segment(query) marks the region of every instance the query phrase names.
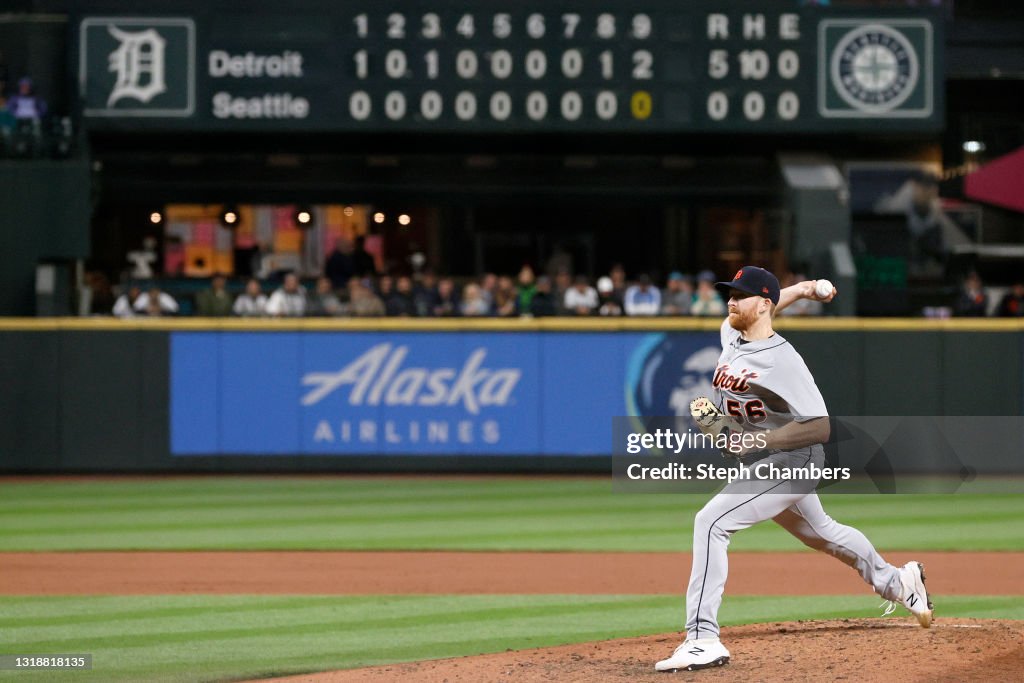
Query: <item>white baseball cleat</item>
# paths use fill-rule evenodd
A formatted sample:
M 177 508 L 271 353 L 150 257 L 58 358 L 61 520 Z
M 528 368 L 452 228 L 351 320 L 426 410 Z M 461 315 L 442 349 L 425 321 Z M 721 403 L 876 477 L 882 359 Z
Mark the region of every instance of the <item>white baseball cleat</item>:
M 680 670 L 692 671 L 707 668 L 721 666 L 729 662 L 730 653 L 721 643 L 719 639 L 688 639 L 676 648 L 672 656 L 655 664 L 656 671 L 665 672 L 674 672 Z
M 931 626 L 933 614 L 933 605 L 928 596 L 925 586 L 924 566 L 919 562 L 911 561 L 899 569 L 899 575 L 903 597 L 898 601 L 913 614 L 923 628 L 927 628 Z M 890 614 L 895 608 L 895 601 L 890 601 L 883 616 Z

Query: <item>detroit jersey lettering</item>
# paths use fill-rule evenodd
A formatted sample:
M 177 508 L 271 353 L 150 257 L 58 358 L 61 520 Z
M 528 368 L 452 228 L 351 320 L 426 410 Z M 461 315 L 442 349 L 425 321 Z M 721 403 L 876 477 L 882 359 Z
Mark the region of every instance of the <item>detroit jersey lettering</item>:
M 722 351 L 713 378 L 715 392 L 713 399 L 720 410 L 740 419 L 748 425 L 758 429 L 776 429 L 794 420 L 801 421 L 828 415 L 825 403 L 804 361 L 789 342 L 777 333 L 766 339 L 747 342 L 742 341 L 741 333 L 730 326 L 727 317 L 721 328 Z

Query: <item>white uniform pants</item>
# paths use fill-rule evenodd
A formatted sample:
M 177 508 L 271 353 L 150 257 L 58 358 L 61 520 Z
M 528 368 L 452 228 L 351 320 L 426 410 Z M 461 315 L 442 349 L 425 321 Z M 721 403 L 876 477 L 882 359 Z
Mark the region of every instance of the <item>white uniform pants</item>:
M 687 638 L 719 638 L 719 627 L 717 617 L 728 573 L 727 547 L 732 534 L 762 521 L 772 519 L 811 548 L 825 552 L 857 570 L 861 576 L 878 594 L 887 599 L 899 599 L 898 569 L 884 560 L 863 533 L 854 528 L 840 524 L 826 514 L 817 495 L 805 482 L 766 481 L 762 482 L 735 482 L 728 485 L 710 500 L 696 516 L 694 529 L 692 570 L 687 593 Z M 770 591 L 770 577 L 766 577 L 766 590 Z

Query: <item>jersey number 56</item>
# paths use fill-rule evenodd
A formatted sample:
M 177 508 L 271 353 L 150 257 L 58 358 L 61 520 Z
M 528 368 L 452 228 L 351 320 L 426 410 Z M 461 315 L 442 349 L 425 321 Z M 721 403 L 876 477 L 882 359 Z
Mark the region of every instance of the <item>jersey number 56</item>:
M 734 399 L 727 399 L 725 402 L 726 410 L 730 415 L 741 419 L 745 419 L 752 424 L 757 424 L 764 421 L 767 416 L 762 400 L 751 400 L 744 402 Z

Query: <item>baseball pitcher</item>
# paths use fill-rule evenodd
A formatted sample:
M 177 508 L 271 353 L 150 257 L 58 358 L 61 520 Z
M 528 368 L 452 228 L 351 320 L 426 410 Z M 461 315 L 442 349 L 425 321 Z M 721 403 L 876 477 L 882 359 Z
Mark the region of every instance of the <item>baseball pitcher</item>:
M 656 671 L 692 670 L 724 665 L 731 655 L 720 641 L 717 615 L 728 573 L 727 548 L 731 534 L 771 518 L 806 545 L 829 554 L 857 570 L 865 582 L 890 603 L 885 614 L 891 613 L 898 602 L 907 608 L 924 628 L 931 625 L 933 607 L 925 588 L 923 566 L 915 561 L 898 568 L 886 562 L 861 531 L 838 523 L 826 514 L 812 485 L 784 480 L 734 482 L 727 485 L 696 515 L 692 550 L 693 562 L 686 600 L 686 639 L 668 658 L 656 663 Z M 695 401 L 694 413 L 702 423 L 711 411 L 761 434 L 768 459 L 782 469 L 824 465 L 823 443 L 830 437 L 826 405 L 804 361 L 789 342 L 772 329 L 772 319 L 781 309 L 803 298 L 829 302 L 836 294 L 835 288 L 826 294 L 816 291 L 816 281 L 803 282 L 781 290 L 776 276 L 761 267 L 747 266 L 736 273 L 732 281 L 715 284 L 728 302 L 728 316 L 721 326 L 722 352 L 713 378 L 714 393 L 709 402 Z

